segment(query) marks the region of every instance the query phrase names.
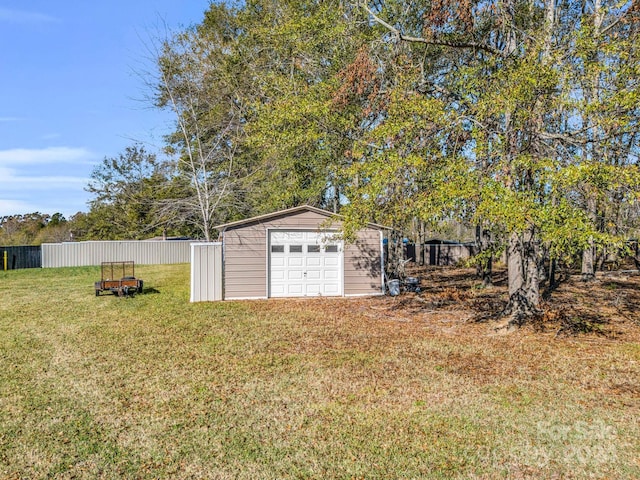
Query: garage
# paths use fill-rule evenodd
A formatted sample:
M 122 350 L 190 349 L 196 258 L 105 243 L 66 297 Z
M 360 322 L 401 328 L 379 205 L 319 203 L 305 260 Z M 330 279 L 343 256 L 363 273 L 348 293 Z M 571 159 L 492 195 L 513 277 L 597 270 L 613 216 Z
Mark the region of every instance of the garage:
M 223 290 L 225 299 L 255 299 L 277 297 L 318 297 L 378 295 L 383 293 L 383 267 L 382 244 L 384 227 L 374 224 L 369 224 L 357 233 L 355 242 L 348 243 L 339 238 L 338 234 L 341 228 L 341 217 L 330 212 L 310 206 L 302 206 L 217 226 L 223 250 Z

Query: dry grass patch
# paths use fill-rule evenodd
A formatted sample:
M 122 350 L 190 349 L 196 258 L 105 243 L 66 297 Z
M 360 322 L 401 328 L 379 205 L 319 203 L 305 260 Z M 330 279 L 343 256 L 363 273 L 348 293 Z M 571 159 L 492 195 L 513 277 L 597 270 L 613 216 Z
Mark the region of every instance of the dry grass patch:
M 490 322 L 477 323 L 478 301 L 503 301 L 501 286 L 488 291 L 477 290 L 467 272 L 431 272 L 424 294 L 392 298 L 284 300 L 188 304 L 188 265 L 141 267 L 137 273 L 153 291 L 130 299 L 92 295 L 97 268 L 0 272 L 0 477 L 21 478 L 640 478 L 638 461 L 639 367 L 638 327 L 626 302 L 598 303 L 610 297 L 613 287 L 595 284 L 589 292 L 570 284 L 557 290 L 562 302 L 574 295 L 573 308 L 606 318 L 602 332 L 571 336 L 557 335 L 558 323 L 523 329 L 510 335 L 496 335 Z M 624 283 L 614 289 L 632 302 L 635 290 Z

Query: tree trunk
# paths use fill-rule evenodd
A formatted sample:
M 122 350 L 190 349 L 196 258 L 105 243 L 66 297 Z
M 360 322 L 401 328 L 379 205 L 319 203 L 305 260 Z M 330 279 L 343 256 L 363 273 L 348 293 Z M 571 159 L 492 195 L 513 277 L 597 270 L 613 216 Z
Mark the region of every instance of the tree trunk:
M 555 286 L 556 282 L 556 259 L 552 257 L 549 262 L 549 269 L 548 282 L 549 286 L 553 288 Z
M 490 251 L 490 232 L 482 228 L 482 225 L 478 224 L 476 227 L 476 246 L 478 249 L 479 260 L 476 267 L 477 276 L 482 280 L 482 288 L 484 288 L 492 285 L 492 255 Z
M 596 264 L 596 250 L 593 238 L 589 238 L 589 245 L 583 250 L 582 257 L 582 265 L 581 272 L 583 281 L 590 281 L 595 278 Z M 589 218 L 595 226 L 597 219 L 597 202 L 593 196 L 589 196 L 587 199 L 587 213 Z
M 542 245 L 540 249 L 540 260 L 538 263 L 538 271 L 539 281 L 542 282 L 547 281 L 549 278 L 550 261 L 549 256 L 549 250 L 548 245 Z
M 582 279 L 584 281 L 591 281 L 595 279 L 596 261 L 596 251 L 595 246 L 592 239 L 590 239 L 588 247 L 583 250 L 582 257 L 582 269 L 581 267 Z
M 511 233 L 508 244 L 508 274 L 509 302 L 504 313 L 510 316 L 510 325 L 523 325 L 531 318 L 539 314 L 539 297 L 538 252 L 539 248 L 533 229 L 530 228 L 521 233 Z
M 404 246 L 402 240 L 402 236 L 394 229 L 389 236 L 388 247 L 388 274 L 390 278 L 398 279 L 402 276 L 401 268 L 404 258 Z
M 595 244 L 593 238 L 590 238 L 588 247 L 583 251 L 581 272 L 583 281 L 590 281 L 595 279 L 597 261 Z M 595 0 L 593 4 L 593 39 L 597 41 L 599 36 L 603 20 L 602 4 L 602 0 Z M 588 187 L 586 191 L 586 203 L 587 215 L 594 226 L 597 224 L 597 202 L 593 191 Z M 600 94 L 600 76 L 595 72 L 590 86 L 586 91 L 586 98 L 587 104 L 597 100 Z M 583 155 L 589 155 L 591 160 L 600 160 L 600 153 L 597 147 L 597 142 L 593 141 L 590 145 L 590 149 L 585 148 Z M 589 116 L 587 120 L 588 131 L 595 136 L 595 129 L 592 129 L 592 122 Z M 595 61 L 598 57 L 597 51 L 594 51 L 590 60 Z
M 412 234 L 414 239 L 415 251 L 415 263 L 420 266 L 424 265 L 424 253 L 423 249 L 424 237 L 424 222 L 414 217 L 412 224 L 413 226 L 413 230 Z

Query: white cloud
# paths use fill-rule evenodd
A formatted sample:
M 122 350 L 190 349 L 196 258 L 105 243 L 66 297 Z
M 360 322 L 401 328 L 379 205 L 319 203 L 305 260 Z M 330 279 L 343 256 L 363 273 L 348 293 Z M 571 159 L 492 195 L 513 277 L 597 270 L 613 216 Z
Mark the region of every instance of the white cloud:
M 0 117 L 0 123 L 5 123 L 16 122 L 22 120 L 21 118 L 17 117 Z
M 0 166 L 10 166 L 44 164 L 90 162 L 95 161 L 95 155 L 85 148 L 61 147 L 48 147 L 43 149 L 24 149 L 20 148 L 16 149 L 0 150 Z
M 80 176 L 60 175 L 44 175 L 34 174 L 30 172 L 20 172 L 15 169 L 2 167 L 0 165 L 0 179 L 2 179 L 2 190 L 3 194 L 10 192 L 26 192 L 36 190 L 50 190 L 66 188 L 66 187 L 73 188 L 83 187 L 88 184 L 89 178 Z
M 0 216 L 19 214 L 30 213 L 38 210 L 35 206 L 23 201 L 7 199 L 0 199 Z
M 79 186 L 83 187 L 88 184 L 89 179 L 87 178 L 64 176 L 40 176 L 34 177 L 16 176 L 11 178 L 12 186 L 3 188 L 4 191 L 21 191 L 27 188 L 29 191 L 38 190 L 47 190 L 47 191 L 59 188 L 71 187 L 75 188 Z
M 90 165 L 82 160 L 61 165 L 60 163 L 49 164 L 56 156 L 47 148 L 47 154 L 25 155 L 9 155 L 9 159 L 5 158 L 7 151 L 0 151 L 0 215 L 10 215 L 34 212 L 52 213 L 59 212 L 67 216 L 86 209 L 86 205 L 89 195 L 85 190 L 89 180 Z M 75 158 L 84 158 L 79 153 Z M 69 158 L 68 151 L 65 158 Z M 21 161 L 31 162 L 26 164 Z
M 60 21 L 56 18 L 47 14 L 4 8 L 0 7 L 0 21 L 15 23 L 50 23 Z
M 87 211 L 86 203 L 84 199 L 75 197 L 70 199 L 64 198 L 55 200 L 34 198 L 32 199 L 20 199 L 0 198 L 0 216 L 17 215 L 22 215 L 34 212 L 40 212 L 45 214 L 62 213 L 67 219 L 79 211 Z

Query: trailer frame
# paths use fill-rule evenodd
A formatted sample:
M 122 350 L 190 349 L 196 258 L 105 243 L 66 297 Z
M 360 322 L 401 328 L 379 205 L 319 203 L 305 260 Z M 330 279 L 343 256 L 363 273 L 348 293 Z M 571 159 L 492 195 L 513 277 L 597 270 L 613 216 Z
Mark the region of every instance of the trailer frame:
M 121 297 L 127 297 L 132 296 L 136 293 L 143 294 L 143 280 L 135 277 L 135 268 L 134 261 L 117 261 L 113 262 L 101 262 L 101 280 L 95 283 L 95 295 L 98 296 L 104 291 L 108 291 Z

